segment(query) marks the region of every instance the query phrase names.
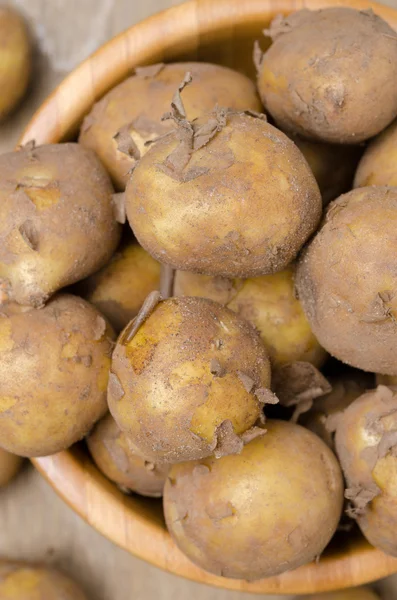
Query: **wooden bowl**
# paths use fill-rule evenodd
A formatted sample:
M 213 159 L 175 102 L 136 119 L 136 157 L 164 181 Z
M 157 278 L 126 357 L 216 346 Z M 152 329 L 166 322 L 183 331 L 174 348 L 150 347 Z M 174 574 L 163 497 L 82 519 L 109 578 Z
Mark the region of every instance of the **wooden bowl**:
M 135 66 L 173 60 L 196 60 L 216 62 L 230 66 L 253 75 L 252 56 L 253 41 L 260 37 L 262 28 L 278 13 L 287 13 L 304 6 L 313 9 L 339 4 L 366 10 L 370 6 L 393 26 L 397 27 L 397 11 L 375 3 L 358 0 L 336 1 L 307 0 L 303 2 L 290 0 L 192 0 L 155 15 L 121 34 L 102 47 L 68 76 L 35 114 L 22 136 L 21 144 L 33 139 L 39 144 L 57 142 L 72 138 L 83 118 L 96 100 L 131 73 Z M 115 543 L 135 555 L 172 573 L 200 582 L 228 589 L 259 593 L 299 594 L 325 591 L 362 584 L 397 572 L 397 560 L 387 556 L 372 547 L 359 536 L 346 537 L 342 544 L 331 546 L 317 564 L 313 563 L 279 576 L 251 583 L 213 576 L 193 565 L 176 547 L 166 530 L 162 516 L 161 503 L 123 494 L 100 474 L 84 451 L 78 447 L 49 457 L 34 459 L 34 464 L 66 502 L 91 525 Z

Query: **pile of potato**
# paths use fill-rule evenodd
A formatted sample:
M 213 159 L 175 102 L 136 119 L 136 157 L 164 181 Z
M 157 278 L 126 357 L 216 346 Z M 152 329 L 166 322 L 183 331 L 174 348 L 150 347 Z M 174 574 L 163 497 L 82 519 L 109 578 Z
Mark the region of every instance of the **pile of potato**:
M 355 519 L 371 544 L 397 557 L 397 329 L 397 142 L 397 34 L 373 12 L 341 8 L 306 11 L 275 19 L 265 34 L 274 41 L 264 54 L 256 45 L 257 87 L 245 76 L 225 67 L 201 63 L 160 64 L 142 68 L 99 101 L 83 121 L 78 142 L 36 147 L 33 142 L 0 158 L 0 446 L 9 453 L 33 458 L 61 451 L 87 436 L 87 446 L 99 469 L 124 491 L 164 498 L 164 518 L 177 545 L 194 563 L 217 575 L 250 580 L 273 576 L 319 558 L 343 520 Z

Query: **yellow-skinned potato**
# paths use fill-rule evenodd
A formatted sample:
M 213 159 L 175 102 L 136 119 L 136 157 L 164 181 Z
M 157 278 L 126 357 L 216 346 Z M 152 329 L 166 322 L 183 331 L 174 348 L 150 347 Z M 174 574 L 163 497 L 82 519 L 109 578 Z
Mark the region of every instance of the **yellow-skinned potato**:
M 0 448 L 0 488 L 8 484 L 14 477 L 19 471 L 22 465 L 23 459 Z
M 325 362 L 326 353 L 319 344 L 313 334 L 299 302 L 296 298 L 294 292 L 294 267 L 290 266 L 285 270 L 275 274 L 244 280 L 223 278 L 201 275 L 184 271 L 177 271 L 175 276 L 174 291 L 174 296 L 199 296 L 209 298 L 226 306 L 254 325 L 258 330 L 268 351 L 273 367 L 289 362 L 300 361 L 307 361 L 319 367 Z
M 63 294 L 52 299 L 40 310 L 11 305 L 0 315 L 0 445 L 10 452 L 24 456 L 40 456 L 52 454 L 65 449 L 84 437 L 92 427 L 106 412 L 106 393 L 114 333 L 98 310 L 82 299 L 71 295 Z
M 25 93 L 29 82 L 31 70 L 31 45 L 28 32 L 25 24 L 21 16 L 15 11 L 8 7 L 2 6 L 0 9 L 0 87 L 2 91 L 0 99 L 0 119 L 3 119 L 19 102 Z
M 174 125 L 172 121 L 161 122 L 161 118 L 169 109 L 173 95 L 186 72 L 191 72 L 193 79 L 192 85 L 184 92 L 184 101 L 189 119 L 193 119 L 211 111 L 216 104 L 240 110 L 249 109 L 260 111 L 262 107 L 253 82 L 244 75 L 223 66 L 204 63 L 187 62 L 161 65 L 138 69 L 136 74 L 116 86 L 96 104 L 83 123 L 80 134 L 79 142 L 97 153 L 110 174 L 117 189 L 123 191 L 129 178 L 128 173 L 142 154 L 146 152 L 145 142 L 152 140 L 171 129 Z
M 397 328 L 396 324 L 397 308 L 397 273 L 395 267 L 395 251 L 397 244 L 397 188 L 377 187 L 357 188 L 330 204 L 325 221 L 321 228 L 302 255 L 297 270 L 296 282 L 300 300 L 313 331 L 321 345 L 332 355 L 346 363 L 365 371 L 397 375 Z
M 303 155 L 288 137 L 262 119 L 248 114 L 227 113 L 219 110 L 206 120 L 193 122 L 186 139 L 183 127 L 154 144 L 136 167 L 126 188 L 126 210 L 129 222 L 139 242 L 156 259 L 178 269 L 226 277 L 248 277 L 280 271 L 294 259 L 301 247 L 317 226 L 322 212 L 321 198 L 317 184 Z M 190 143 L 197 149 L 189 151 Z
M 10 300 L 23 304 L 39 307 L 57 290 L 90 275 L 108 261 L 117 246 L 121 231 L 120 226 L 116 221 L 112 196 L 113 190 L 109 177 L 93 152 L 77 144 L 67 143 L 42 146 L 35 148 L 30 144 L 17 151 L 0 156 L 0 284 L 3 301 Z
M 46 567 L 13 562 L 9 561 L 2 561 L 0 564 L 0 596 L 1 600 L 87 600 L 86 596 L 76 583 L 60 572 Z
M 117 424 L 126 434 L 133 450 L 148 460 L 171 463 L 200 458 L 210 455 L 241 451 L 245 436 L 256 434 L 251 429 L 262 414 L 263 403 L 276 401 L 268 389 L 270 384 L 270 367 L 266 351 L 259 336 L 249 324 L 223 306 L 204 298 L 174 298 L 158 303 L 133 336 L 134 321 L 121 334 L 113 354 L 108 393 L 109 408 Z M 135 321 L 142 322 L 142 311 Z
M 330 593 L 316 594 L 308 596 L 300 597 L 301 600 L 380 600 L 379 596 L 373 591 L 369 588 L 365 587 L 358 588 L 353 588 Z
M 321 554 L 336 530 L 343 505 L 343 481 L 339 466 L 332 452 L 317 436 L 297 425 L 287 422 L 269 420 L 266 424 L 266 435 L 257 438 L 246 445 L 240 455 L 227 456 L 220 459 L 211 458 L 174 465 L 171 469 L 164 490 L 164 509 L 167 526 L 179 548 L 196 564 L 210 572 L 227 577 L 251 580 L 272 576 L 308 563 Z
M 352 503 L 351 513 L 356 519 L 364 535 L 372 545 L 393 556 L 397 556 L 397 540 L 396 536 L 397 518 L 397 391 L 382 385 L 375 390 L 369 391 L 354 401 L 344 412 L 337 427 L 335 439 L 336 449 L 348 486 L 346 496 Z
M 374 185 L 381 186 L 397 186 L 397 119 L 389 127 L 373 140 L 370 142 L 361 159 L 356 172 L 354 183 L 354 187 L 362 187 Z
M 386 22 L 371 11 L 362 11 L 340 6 L 315 11 L 301 10 L 285 18 L 276 17 L 267 33 L 273 38 L 273 45 L 257 60 L 258 72 L 258 89 L 265 107 L 282 129 L 305 137 L 333 143 L 344 143 L 355 144 L 371 137 L 383 130 L 397 116 L 397 92 L 394 82 L 397 77 L 397 54 L 396 33 Z M 383 96 L 379 101 L 379 90 Z
M 99 271 L 89 277 L 80 284 L 78 289 L 82 296 L 99 309 L 106 317 L 117 332 L 121 331 L 138 313 L 145 299 L 149 293 L 159 288 L 160 278 L 160 266 L 137 242 L 129 242 L 120 248 L 113 256 L 110 262 Z
M 111 415 L 107 414 L 95 427 L 87 438 L 87 444 L 92 458 L 101 472 L 125 491 L 132 491 L 144 496 L 153 497 L 162 497 L 164 485 L 169 468 L 168 466 L 160 466 L 145 460 L 132 452 L 125 434 L 118 427 Z

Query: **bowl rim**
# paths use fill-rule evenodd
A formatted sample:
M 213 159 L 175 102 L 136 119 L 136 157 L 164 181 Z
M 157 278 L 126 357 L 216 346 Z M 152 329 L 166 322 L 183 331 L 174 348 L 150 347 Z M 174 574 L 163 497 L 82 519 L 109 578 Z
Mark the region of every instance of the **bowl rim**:
M 363 584 L 397 572 L 397 560 L 370 546 L 364 539 L 347 544 L 340 556 L 325 556 L 316 564 L 312 563 L 275 577 L 253 582 L 217 577 L 198 568 L 181 553 L 164 527 L 163 522 L 132 496 L 128 497 L 102 475 L 80 448 L 74 448 L 51 456 L 32 459 L 34 465 L 69 506 L 99 532 L 116 544 L 136 556 L 164 570 L 191 580 L 221 588 L 255 593 L 300 594 L 329 591 Z M 129 75 L 135 66 L 170 60 L 180 51 L 193 50 L 199 36 L 211 36 L 222 27 L 232 28 L 237 19 L 242 24 L 268 20 L 279 13 L 286 13 L 303 8 L 316 9 L 334 6 L 347 6 L 359 9 L 371 8 L 397 29 L 397 10 L 377 3 L 363 0 L 231 0 L 190 0 L 158 13 L 127 29 L 102 46 L 67 76 L 38 109 L 22 133 L 18 144 L 24 144 L 33 139 L 38 144 L 61 142 L 70 138 L 94 103 L 102 97 L 107 91 Z M 173 50 L 169 54 L 155 45 L 153 38 L 154 32 L 159 30 L 167 33 L 168 46 Z M 176 21 L 185 23 L 183 34 L 175 25 Z

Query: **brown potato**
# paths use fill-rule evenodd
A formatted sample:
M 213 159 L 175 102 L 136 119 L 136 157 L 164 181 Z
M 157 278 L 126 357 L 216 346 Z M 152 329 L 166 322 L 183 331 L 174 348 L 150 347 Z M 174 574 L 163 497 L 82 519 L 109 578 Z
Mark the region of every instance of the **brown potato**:
M 253 82 L 244 75 L 223 66 L 204 63 L 187 62 L 163 65 L 157 65 L 137 70 L 136 74 L 124 81 L 114 88 L 99 101 L 85 119 L 80 132 L 79 142 L 85 146 L 95 150 L 110 174 L 117 189 L 123 192 L 129 178 L 129 172 L 140 156 L 146 152 L 145 142 L 152 140 L 173 128 L 173 121 L 162 122 L 161 118 L 169 109 L 173 95 L 186 72 L 191 72 L 193 79 L 192 85 L 183 93 L 188 119 L 194 119 L 211 111 L 217 105 L 241 110 L 248 109 L 261 111 L 262 107 Z
M 369 588 L 365 587 L 358 588 L 354 588 L 328 593 L 309 595 L 311 596 L 299 597 L 303 600 L 380 600 L 378 595 L 373 591 Z
M 78 289 L 80 295 L 96 306 L 109 321 L 116 331 L 120 332 L 132 318 L 136 316 L 146 297 L 149 293 L 159 288 L 160 278 L 160 266 L 137 242 L 129 242 L 120 248 L 113 256 L 110 262 L 99 271 L 80 283 Z
M 304 9 L 284 18 L 277 17 L 273 22 L 268 33 L 273 40 L 273 44 L 261 57 L 257 57 L 259 93 L 265 106 L 281 128 L 306 137 L 328 142 L 356 144 L 375 135 L 384 129 L 397 115 L 397 91 L 394 83 L 397 78 L 397 34 L 385 21 L 370 10 L 361 11 L 341 6 L 314 11 Z
M 322 212 L 321 196 L 313 175 L 300 151 L 283 133 L 263 120 L 247 114 L 226 114 L 218 112 L 207 121 L 197 121 L 191 124 L 193 140 L 187 141 L 179 130 L 154 144 L 135 169 L 126 190 L 126 209 L 129 222 L 139 242 L 149 253 L 160 261 L 178 269 L 226 277 L 248 277 L 280 271 L 294 259 L 301 247 L 317 226 Z M 196 151 L 189 150 L 189 143 L 197 144 Z
M 239 455 L 226 456 L 220 459 L 211 458 L 175 465 L 171 468 L 164 490 L 164 509 L 167 526 L 178 547 L 195 563 L 206 570 L 221 576 L 251 580 L 276 575 L 309 562 L 321 554 L 336 530 L 343 505 L 343 481 L 340 468 L 332 452 L 317 436 L 297 425 L 288 422 L 268 420 L 266 424 L 266 434 L 248 443 Z
M 377 187 L 355 189 L 331 203 L 322 227 L 302 255 L 297 271 L 296 282 L 300 300 L 313 331 L 321 345 L 336 358 L 360 369 L 373 372 L 397 375 L 397 328 L 396 324 L 397 310 L 397 272 L 395 268 L 395 253 L 397 245 L 397 188 Z
M 61 573 L 53 569 L 45 567 L 6 561 L 0 562 L 0 596 L 1 600 L 87 600 L 82 590 L 70 579 Z
M 258 330 L 268 351 L 273 367 L 293 361 L 307 361 L 319 367 L 323 364 L 327 356 L 312 333 L 299 301 L 294 295 L 294 267 L 290 266 L 285 270 L 275 274 L 244 280 L 237 280 L 206 276 L 178 270 L 175 277 L 174 290 L 174 296 L 197 296 L 209 298 L 226 306 L 254 325 Z
M 381 186 L 385 185 L 390 186 L 397 186 L 397 119 L 389 127 L 373 140 L 369 144 L 362 157 L 357 169 L 354 181 L 354 187 L 361 187 L 375 185 Z
M 106 393 L 112 347 L 113 332 L 100 313 L 92 306 L 81 298 L 65 294 L 54 297 L 43 309 L 28 309 L 13 305 L 0 314 L 0 445 L 9 451 L 22 456 L 40 456 L 52 454 L 65 449 L 84 437 L 95 423 L 106 411 Z
M 87 438 L 87 444 L 92 458 L 101 472 L 126 492 L 133 491 L 143 496 L 154 497 L 161 497 L 169 467 L 164 465 L 160 466 L 145 460 L 131 451 L 126 435 L 118 427 L 112 416 L 108 413 L 105 417 L 98 422 L 93 430 Z
M 173 463 L 200 458 L 211 455 L 240 451 L 246 436 L 256 433 L 251 429 L 262 414 L 263 403 L 276 400 L 268 389 L 270 384 L 270 367 L 266 351 L 259 336 L 249 324 L 220 304 L 201 298 L 172 298 L 158 304 L 132 337 L 134 322 L 128 326 L 119 339 L 113 354 L 108 393 L 109 408 L 117 424 L 127 435 L 132 448 L 140 455 L 152 461 Z M 142 311 L 135 321 L 142 322 Z
M 29 82 L 31 71 L 31 43 L 25 23 L 21 16 L 13 9 L 2 5 L 0 8 L 0 87 L 1 91 L 0 102 L 0 119 L 3 119 L 19 102 L 25 93 Z
M 397 391 L 382 385 L 375 390 L 369 391 L 354 401 L 344 412 L 337 427 L 335 439 L 336 448 L 348 486 L 346 496 L 352 503 L 350 512 L 356 519 L 364 535 L 372 545 L 393 556 L 397 556 L 397 539 L 396 535 L 397 519 Z
M 19 303 L 39 307 L 57 290 L 89 275 L 108 261 L 117 246 L 121 231 L 115 219 L 112 198 L 113 189 L 109 177 L 93 152 L 76 144 L 67 143 L 41 146 L 36 148 L 29 144 L 18 151 L 0 156 L 0 287 L 3 301 L 10 299 Z
M 23 459 L 0 448 L 0 488 L 8 484 L 14 477 L 19 471 L 23 463 Z

